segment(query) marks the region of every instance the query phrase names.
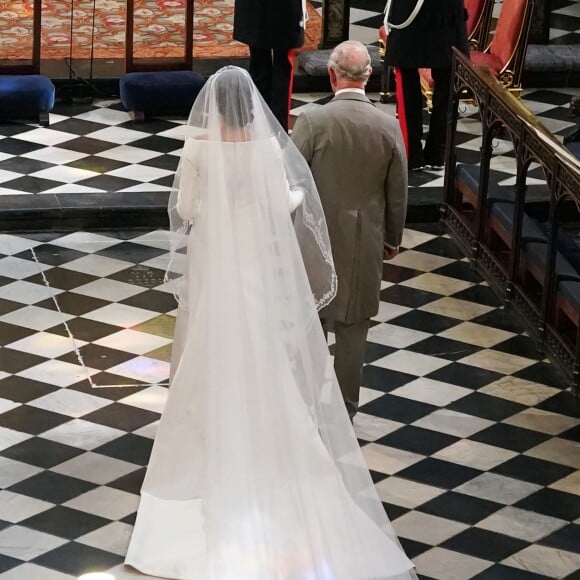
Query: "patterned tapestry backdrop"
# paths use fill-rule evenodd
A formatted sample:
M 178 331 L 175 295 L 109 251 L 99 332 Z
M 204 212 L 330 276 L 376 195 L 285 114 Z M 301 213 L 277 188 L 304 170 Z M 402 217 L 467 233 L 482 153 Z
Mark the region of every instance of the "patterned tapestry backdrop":
M 72 43 L 72 57 L 77 59 L 90 57 L 91 35 L 93 20 L 93 0 L 53 0 L 42 3 L 42 30 L 41 59 L 61 59 L 69 57 Z M 183 55 L 183 30 L 185 15 L 185 0 L 135 0 L 135 57 L 143 58 L 179 57 Z M 194 56 L 200 58 L 246 56 L 248 51 L 245 46 L 232 40 L 234 0 L 196 0 L 194 23 Z M 29 58 L 32 53 L 32 1 L 0 0 L 0 60 Z M 120 0 L 96 0 L 95 19 L 94 58 L 124 58 L 126 14 L 126 3 Z M 309 4 L 309 18 L 304 50 L 314 50 L 320 41 L 321 18 Z M 74 4 L 71 20 L 71 8 Z

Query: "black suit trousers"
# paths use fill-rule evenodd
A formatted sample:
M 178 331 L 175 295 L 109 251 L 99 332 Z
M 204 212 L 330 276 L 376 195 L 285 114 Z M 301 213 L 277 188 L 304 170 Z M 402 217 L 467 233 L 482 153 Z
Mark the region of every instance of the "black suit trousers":
M 289 114 L 293 75 L 293 49 L 273 49 L 250 46 L 250 62 L 249 71 L 252 78 L 262 96 L 283 128 L 287 131 L 289 126 Z

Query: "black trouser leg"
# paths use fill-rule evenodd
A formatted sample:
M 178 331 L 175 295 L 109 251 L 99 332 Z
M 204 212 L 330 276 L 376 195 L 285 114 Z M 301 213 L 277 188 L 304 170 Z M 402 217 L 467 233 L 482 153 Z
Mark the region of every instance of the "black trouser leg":
M 273 70 L 272 53 L 271 49 L 255 47 L 250 46 L 250 57 L 249 72 L 260 93 L 268 105 L 271 106 L 272 100 L 272 74 Z
M 274 49 L 272 80 L 272 97 L 271 108 L 273 113 L 284 129 L 287 131 L 289 124 L 290 98 L 291 100 L 293 73 L 293 58 L 294 54 L 293 50 L 281 49 Z
M 399 116 L 404 115 L 406 126 L 408 150 L 408 162 L 409 168 L 416 168 L 424 165 L 424 160 L 421 140 L 423 133 L 423 123 L 422 118 L 423 104 L 423 100 L 420 83 L 419 73 L 417 69 L 399 68 L 399 77 L 402 82 L 402 93 L 403 103 L 398 103 L 398 112 Z
M 451 70 L 447 68 L 437 68 L 431 70 L 434 83 L 434 90 L 432 100 L 432 109 L 430 119 L 429 130 L 424 151 L 426 162 L 435 165 L 443 165 L 445 153 L 445 148 L 447 129 L 447 115 L 450 97 Z

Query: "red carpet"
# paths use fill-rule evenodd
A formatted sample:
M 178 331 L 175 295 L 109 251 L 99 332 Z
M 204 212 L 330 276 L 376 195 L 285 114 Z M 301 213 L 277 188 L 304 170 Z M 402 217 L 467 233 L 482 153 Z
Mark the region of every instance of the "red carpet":
M 185 9 L 184 0 L 135 0 L 135 56 L 140 58 L 182 57 L 184 15 Z M 232 40 L 234 0 L 195 0 L 194 57 L 203 58 L 247 56 L 247 50 L 245 46 Z M 12 1 L 0 0 L 0 60 L 27 59 L 31 56 L 32 1 Z M 94 58 L 124 59 L 126 10 L 125 2 L 120 0 L 97 0 L 94 18 L 95 29 Z M 70 55 L 71 35 L 71 0 L 46 0 L 43 4 L 41 58 L 49 60 L 66 58 Z M 91 33 L 93 22 L 93 0 L 74 0 L 74 12 L 72 22 L 73 58 L 90 58 Z M 306 34 L 307 38 L 303 50 L 317 49 L 321 35 L 321 18 L 309 4 L 309 17 Z

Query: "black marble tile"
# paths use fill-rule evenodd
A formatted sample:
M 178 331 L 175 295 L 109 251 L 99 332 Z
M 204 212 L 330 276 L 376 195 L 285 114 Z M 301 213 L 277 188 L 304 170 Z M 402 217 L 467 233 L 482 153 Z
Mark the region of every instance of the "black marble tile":
M 137 286 L 141 286 L 145 288 L 153 288 L 163 284 L 165 273 L 162 269 L 155 268 L 141 264 L 137 264 L 113 274 L 108 278 Z
M 83 136 L 79 137 L 80 138 L 73 139 L 59 145 L 59 147 L 70 150 L 93 155 L 117 147 L 117 144 L 106 141 Z
M 481 471 L 468 467 L 429 457 L 397 473 L 397 477 L 408 479 L 443 489 L 451 489 L 463 484 L 481 474 Z
M 135 355 L 121 350 L 113 349 L 91 343 L 78 348 L 84 363 L 87 367 L 102 370 L 106 370 L 136 357 Z M 76 352 L 72 351 L 61 356 L 56 359 L 73 364 L 78 364 L 78 360 Z
M 67 387 L 68 389 L 93 395 L 95 394 L 95 388 L 98 387 L 98 396 L 112 401 L 116 401 L 149 387 L 140 381 L 126 377 L 105 372 L 100 372 L 95 374 L 91 378 L 92 384 L 87 380 L 83 380 Z M 125 386 L 130 383 L 135 383 L 135 387 Z M 115 385 L 123 385 L 122 388 Z
M 416 379 L 416 376 L 401 372 L 374 366 L 371 364 L 363 366 L 363 372 L 361 381 L 361 385 L 369 388 L 379 390 L 385 392 L 389 392 Z
M 24 174 L 28 174 L 43 170 L 55 166 L 55 164 L 41 161 L 25 157 L 18 156 L 0 161 L 0 171 L 9 171 Z
M 441 295 L 437 294 L 399 285 L 394 285 L 382 290 L 380 294 L 381 300 L 389 303 L 396 304 L 412 308 L 417 308 L 435 300 L 440 299 Z
M 19 309 L 22 308 L 23 305 L 20 303 L 8 300 L 0 299 L 0 316 L 4 315 Z
M 12 429 L 36 435 L 69 421 L 71 417 L 39 408 L 26 405 L 21 405 L 0 415 L 0 425 Z
M 489 312 L 481 316 L 474 318 L 472 322 L 496 328 L 518 334 L 523 332 L 526 330 L 523 322 L 520 316 L 516 314 L 512 309 L 500 308 Z
M 449 339 L 439 336 L 433 336 L 407 347 L 406 350 L 419 353 L 442 358 L 453 361 L 464 358 L 482 349 L 477 346 L 468 344 L 463 342 Z
M 487 530 L 476 528 L 470 528 L 451 538 L 441 544 L 440 547 L 490 561 L 500 561 L 522 550 L 529 545 L 529 543 L 519 539 Z
M 364 362 L 368 364 L 380 359 L 396 351 L 396 349 L 391 347 L 367 341 L 365 347 Z
M 0 554 L 0 573 L 6 572 L 24 563 L 22 560 L 17 559 Z
M 38 284 L 45 284 L 44 279 L 45 277 L 50 286 L 62 290 L 69 290 L 89 283 L 97 279 L 97 277 L 77 271 L 60 268 L 53 268 L 42 273 L 45 275 L 40 274 L 36 274 L 26 279 L 26 281 Z M 58 294 L 56 299 L 58 300 L 59 296 Z
M 562 391 L 562 392 L 548 399 L 537 405 L 538 408 L 544 410 L 562 414 L 580 419 L 580 399 L 577 398 L 568 391 Z
M 8 137 L 21 134 L 29 131 L 35 128 L 30 125 L 26 124 L 18 123 L 14 123 L 4 120 L 0 121 L 0 136 Z
M 473 302 L 477 304 L 497 307 L 501 307 L 502 303 L 500 299 L 490 287 L 478 284 L 454 294 L 453 297 L 459 299 Z M 460 264 L 463 262 L 455 262 Z
M 464 253 L 460 249 L 458 245 L 450 238 L 441 237 L 437 237 L 415 247 L 414 250 L 444 257 L 456 259 L 460 260 L 464 257 Z
M 57 334 L 61 336 L 69 336 L 69 330 L 75 338 L 81 340 L 89 342 L 94 341 L 119 331 L 122 328 L 111 325 L 79 317 L 67 321 L 68 330 L 61 324 L 47 330 L 46 332 Z
M 147 466 L 153 443 L 152 439 L 129 433 L 121 437 L 113 440 L 94 450 L 94 452 L 139 465 Z
M 527 408 L 523 405 L 497 397 L 476 392 L 451 403 L 448 408 L 455 411 L 495 421 L 500 421 L 517 413 L 522 411 Z
M 162 155 L 149 160 L 143 161 L 139 164 L 146 166 L 172 171 L 176 171 L 179 161 L 179 157 L 174 155 Z
M 480 388 L 499 379 L 502 375 L 499 373 L 473 366 L 463 364 L 459 362 L 454 362 L 425 376 L 429 378 L 469 388 L 476 389 Z
M 40 193 L 61 186 L 61 182 L 53 180 L 41 178 L 29 175 L 27 175 L 3 183 L 2 187 L 33 194 Z
M 34 261 L 36 257 L 41 264 L 53 266 L 58 266 L 82 257 L 88 254 L 77 250 L 65 248 L 64 247 L 51 244 L 43 244 L 34 248 L 34 255 L 29 250 L 16 255 L 17 257 Z
M 431 455 L 442 449 L 451 445 L 459 440 L 459 438 L 446 434 L 425 429 L 411 425 L 407 425 L 375 441 L 375 443 L 407 451 L 424 455 Z
M 386 394 L 360 407 L 361 412 L 396 421 L 406 423 L 411 423 L 431 413 L 435 408 L 434 406 L 424 403 L 387 394 Z
M 84 451 L 77 448 L 43 439 L 38 437 L 35 437 L 22 442 L 7 449 L 1 452 L 0 455 L 19 461 L 48 469 L 75 457 Z
M 50 393 L 58 390 L 58 387 L 16 375 L 11 375 L 0 380 L 0 398 L 2 398 L 21 403 L 26 403 Z
M 82 315 L 108 305 L 110 302 L 100 299 L 71 292 L 64 292 L 56 297 L 57 305 L 63 313 L 78 316 Z M 52 298 L 39 303 L 36 306 L 52 310 L 56 310 L 56 306 Z
M 143 467 L 117 479 L 107 484 L 107 486 L 134 494 L 139 496 L 146 471 L 146 467 Z
M 550 580 L 549 577 L 528 571 L 515 568 L 501 564 L 494 564 L 494 565 L 473 577 L 473 580 Z
M 23 526 L 46 533 L 72 540 L 104 526 L 111 522 L 101 517 L 91 514 L 62 506 L 58 506 L 20 522 Z
M 15 138 L 8 137 L 0 140 L 0 152 L 15 155 L 21 155 L 44 148 L 44 145 L 39 144 Z
M 11 343 L 32 335 L 36 332 L 34 330 L 11 324 L 0 321 L 0 346 L 4 346 Z M 9 371 L 4 367 L 3 356 L 0 360 L 0 370 L 7 372 L 18 372 L 16 371 Z M 24 304 L 20 304 L 20 308 L 26 307 Z
M 97 173 L 106 173 L 125 166 L 124 162 L 112 159 L 108 159 L 100 156 L 92 155 L 88 156 L 66 164 L 66 166 L 91 171 Z
M 561 550 L 563 550 L 574 553 L 580 553 L 580 524 L 569 524 L 539 541 L 540 544 Z
M 572 522 L 580 517 L 580 503 L 578 500 L 578 496 L 552 489 L 544 488 L 525 498 L 516 504 L 515 507 L 551 516 Z
M 137 264 L 157 257 L 166 253 L 164 250 L 157 248 L 134 243 L 128 241 L 119 243 L 99 251 L 95 254 L 126 261 Z
M 382 280 L 394 283 L 399 283 L 410 279 L 424 273 L 420 271 L 412 269 L 394 265 L 384 261 L 383 266 L 383 271 Z
M 75 134 L 76 135 L 86 135 L 100 130 L 109 128 L 109 125 L 99 123 L 82 119 L 74 118 L 69 118 L 50 125 L 51 129 Z
M 550 438 L 550 436 L 539 432 L 501 423 L 497 423 L 471 436 L 470 439 L 491 445 L 497 447 L 501 447 L 519 452 L 523 452 L 536 446 Z
M 408 558 L 412 559 L 432 548 L 432 546 L 416 541 L 405 538 L 400 538 L 399 540 L 404 551 Z
M 519 455 L 497 466 L 490 471 L 513 478 L 545 486 L 547 486 L 565 477 L 574 471 L 573 468 L 547 461 L 523 455 Z
M 135 407 L 118 403 L 113 404 L 83 416 L 84 420 L 119 429 L 126 431 L 132 431 L 151 423 L 159 419 L 160 415 L 156 413 Z
M 26 369 L 32 367 L 45 361 L 44 358 L 31 354 L 16 350 L 11 349 L 5 346 L 2 350 L 0 364 L 0 371 L 11 373 L 17 373 Z
M 131 143 L 131 146 L 153 151 L 164 153 L 175 151 L 183 147 L 183 142 L 182 140 L 156 135 L 152 135 L 152 136 L 139 139 Z
M 419 511 L 444 518 L 461 522 L 470 525 L 474 525 L 492 514 L 505 507 L 504 505 L 491 501 L 463 494 L 457 492 L 449 491 L 425 503 L 418 508 Z
M 494 346 L 493 349 L 503 352 L 531 359 L 541 360 L 546 356 L 542 351 L 540 344 L 534 339 L 524 335 L 518 335 Z
M 419 310 L 413 310 L 390 320 L 389 323 L 394 325 L 421 331 L 425 331 L 427 329 L 434 334 L 447 330 L 457 325 L 462 321 L 448 317 Z
M 46 470 L 40 473 L 20 482 L 9 489 L 10 491 L 57 504 L 63 503 L 88 491 L 97 487 L 96 485 L 83 480 Z
M 107 174 L 102 174 L 100 175 L 94 176 L 78 182 L 76 184 L 87 187 L 96 188 L 108 192 L 115 192 L 141 183 L 136 181 L 128 179 Z

